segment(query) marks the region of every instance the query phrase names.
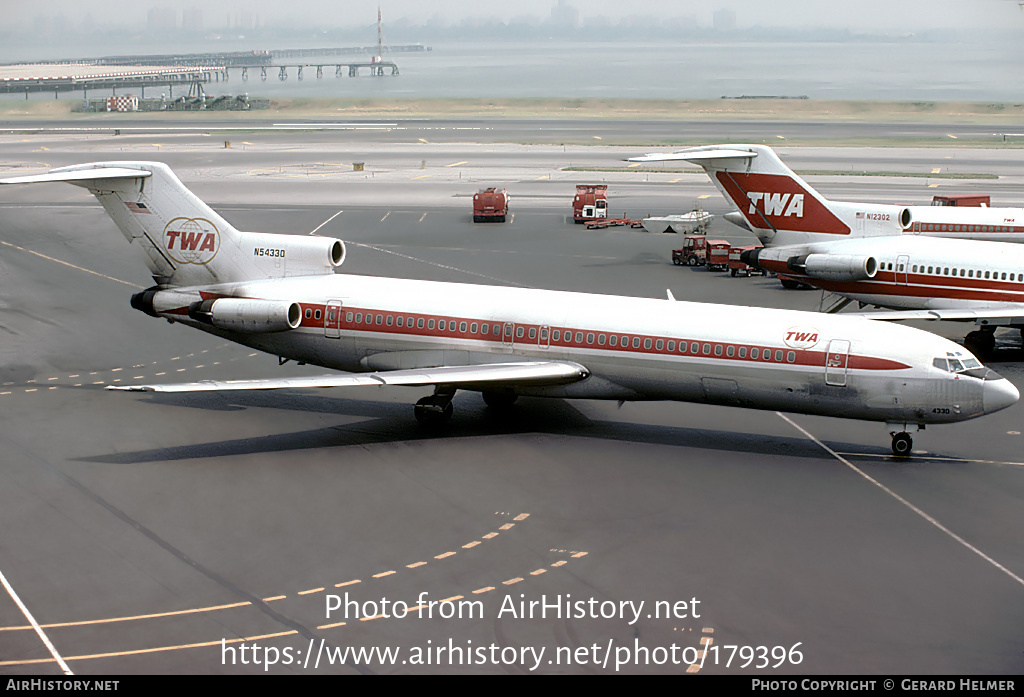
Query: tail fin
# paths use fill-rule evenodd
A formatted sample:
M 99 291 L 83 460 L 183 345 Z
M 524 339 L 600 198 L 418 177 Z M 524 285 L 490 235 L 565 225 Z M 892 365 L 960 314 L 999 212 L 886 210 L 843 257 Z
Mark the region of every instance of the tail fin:
M 809 241 L 817 235 L 839 236 L 877 234 L 883 233 L 865 230 L 864 220 L 884 221 L 887 214 L 894 230 L 884 234 L 898 234 L 898 207 L 875 204 L 853 204 L 828 200 L 785 165 L 770 147 L 759 145 L 718 145 L 684 150 L 667 155 L 654 154 L 630 159 L 630 161 L 649 162 L 667 160 L 686 160 L 702 166 L 723 195 L 734 203 L 748 225 L 765 244 Z M 866 215 L 869 210 L 884 216 L 881 220 Z M 779 233 L 796 233 L 782 235 L 783 239 L 775 239 Z
M 33 183 L 60 181 L 84 187 L 93 193 L 130 243 L 137 243 L 144 253 L 146 264 L 159 286 L 195 286 L 297 275 L 329 274 L 344 261 L 344 245 L 340 240 L 319 237 L 240 232 L 184 186 L 167 165 L 155 162 L 102 162 L 52 169 L 49 174 L 1 179 L 0 184 Z

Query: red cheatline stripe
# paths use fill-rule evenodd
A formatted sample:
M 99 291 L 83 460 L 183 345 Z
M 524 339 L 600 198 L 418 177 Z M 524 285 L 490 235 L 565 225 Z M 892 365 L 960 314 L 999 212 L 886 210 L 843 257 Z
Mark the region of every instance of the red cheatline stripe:
M 703 339 L 672 337 L 570 327 L 548 326 L 550 348 L 567 348 L 708 359 L 819 367 L 825 366 L 826 351 L 801 349 L 781 345 L 770 346 L 719 342 Z M 487 342 L 496 346 L 508 341 L 520 347 L 539 346 L 538 338 L 542 325 L 505 322 L 384 310 L 345 306 L 336 326 L 325 327 L 327 306 L 322 304 L 300 303 L 303 313 L 301 327 L 319 331 L 329 328 L 339 331 L 357 331 L 391 335 L 446 338 Z M 901 370 L 911 367 L 903 363 L 883 358 L 851 354 L 848 359 L 848 368 L 860 370 Z M 600 334 L 617 337 L 619 345 L 598 344 Z M 373 316 L 373 324 L 354 322 L 356 313 Z M 513 324 L 516 335 L 512 338 L 505 338 L 505 324 Z M 163 314 L 187 315 L 187 308 L 176 308 Z M 439 321 L 456 326 L 455 330 L 437 329 Z M 215 294 L 202 292 L 204 299 L 219 297 Z M 740 348 L 747 349 L 746 357 L 739 357 Z M 667 350 L 670 340 L 677 348 L 672 351 Z M 500 328 L 501 334 L 493 334 L 495 324 Z M 633 347 L 633 339 L 640 339 L 640 346 Z M 752 350 L 758 350 L 758 358 L 751 358 Z M 403 326 L 397 326 L 397 317 L 403 318 Z M 430 319 L 435 321 L 434 329 L 428 328 Z M 627 338 L 628 346 L 621 345 L 623 336 Z M 382 319 L 382 324 L 375 323 L 378 313 Z M 485 324 L 488 329 L 486 335 L 480 331 Z M 478 332 L 471 332 L 473 323 L 477 325 Z M 554 332 L 559 332 L 559 340 L 553 340 Z M 789 353 L 794 353 L 793 362 L 789 361 Z M 385 324 L 388 317 L 392 319 L 392 325 Z M 587 336 L 592 334 L 593 340 L 587 343 Z M 347 320 L 348 313 L 353 315 L 353 321 Z M 662 341 L 662 349 L 657 349 L 658 341 Z M 762 357 L 767 353 L 771 357 L 768 361 Z M 729 348 L 733 348 L 733 356 L 728 355 Z M 776 358 L 776 352 L 781 352 L 781 358 Z M 577 341 L 576 334 L 581 334 L 581 340 Z M 685 344 L 685 352 L 678 349 Z M 697 343 L 697 352 L 691 349 Z M 424 326 L 418 327 L 421 318 Z M 644 348 L 649 339 L 650 347 Z M 310 317 L 304 315 L 309 309 Z M 465 322 L 466 330 L 460 328 Z

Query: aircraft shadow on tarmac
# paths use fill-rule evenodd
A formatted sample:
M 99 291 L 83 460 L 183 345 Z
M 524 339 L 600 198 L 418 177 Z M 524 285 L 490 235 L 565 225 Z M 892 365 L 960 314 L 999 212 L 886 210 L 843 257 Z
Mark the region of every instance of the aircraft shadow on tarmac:
M 771 436 L 731 431 L 609 421 L 592 420 L 565 400 L 521 398 L 511 410 L 497 410 L 485 406 L 478 397 L 468 396 L 458 401 L 456 418 L 441 431 L 431 431 L 419 425 L 413 418 L 410 404 L 326 397 L 304 394 L 237 393 L 229 398 L 224 395 L 168 394 L 150 395 L 147 401 L 154 405 L 217 411 L 232 411 L 260 408 L 356 417 L 364 420 L 315 429 L 130 452 L 121 452 L 76 458 L 77 461 L 119 464 L 185 460 L 402 442 L 533 434 L 687 447 L 738 454 L 760 454 L 815 459 L 828 457 L 820 447 L 803 437 Z M 877 460 L 877 456 L 890 453 L 888 448 L 833 442 L 829 447 L 846 452 L 861 451 Z

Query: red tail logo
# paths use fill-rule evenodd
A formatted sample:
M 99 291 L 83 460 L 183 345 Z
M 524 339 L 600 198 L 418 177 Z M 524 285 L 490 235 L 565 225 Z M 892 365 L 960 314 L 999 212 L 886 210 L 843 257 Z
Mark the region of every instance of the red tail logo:
M 219 232 L 212 222 L 206 219 L 184 218 L 175 218 L 165 227 L 164 234 L 165 247 L 172 259 L 183 264 L 195 264 L 204 265 L 212 261 L 219 248 Z
M 720 171 L 715 176 L 752 227 L 759 229 L 793 230 L 802 232 L 849 235 L 852 229 L 837 217 L 817 198 L 789 175 L 744 173 Z

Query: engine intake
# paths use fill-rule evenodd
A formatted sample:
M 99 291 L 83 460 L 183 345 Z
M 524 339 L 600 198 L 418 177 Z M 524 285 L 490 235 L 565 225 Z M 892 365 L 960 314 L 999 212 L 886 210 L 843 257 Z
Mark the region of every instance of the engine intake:
M 219 298 L 192 303 L 189 307 L 188 314 L 191 319 L 226 330 L 249 333 L 265 333 L 286 331 L 297 328 L 301 322 L 301 309 L 298 303 L 282 300 L 269 300 L 234 298 Z
M 250 270 L 255 270 L 267 278 L 330 274 L 345 261 L 346 248 L 342 240 L 333 238 L 267 233 L 246 233 L 245 242 L 248 258 L 245 263 Z
M 837 281 L 853 281 L 866 280 L 872 278 L 876 275 L 878 267 L 877 260 L 873 256 L 821 254 L 813 253 L 789 258 L 786 264 L 788 269 L 794 272 L 803 274 L 813 278 Z

